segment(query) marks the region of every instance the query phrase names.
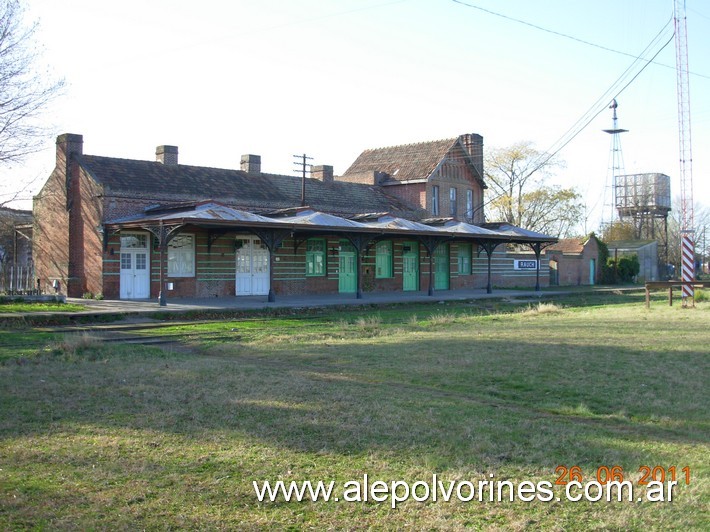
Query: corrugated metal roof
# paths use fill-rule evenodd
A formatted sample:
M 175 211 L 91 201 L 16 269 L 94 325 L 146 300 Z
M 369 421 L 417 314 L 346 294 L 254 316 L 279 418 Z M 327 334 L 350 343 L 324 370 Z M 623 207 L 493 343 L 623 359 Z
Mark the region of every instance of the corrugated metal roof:
M 451 220 L 440 226 L 441 230 L 446 232 L 471 235 L 484 236 L 490 236 L 499 235 L 499 233 L 486 228 L 460 221 Z
M 161 211 L 155 207 L 148 210 L 155 213 L 113 220 L 107 223 L 111 225 L 138 227 L 142 225 L 153 225 L 157 223 L 211 226 L 223 226 L 290 227 L 297 229 L 356 230 L 357 232 L 390 231 L 400 234 L 409 232 L 412 236 L 439 234 L 443 236 L 473 236 L 485 239 L 504 241 L 522 237 L 526 240 L 552 241 L 551 237 L 505 224 L 488 224 L 500 226 L 500 230 L 493 230 L 462 222 L 451 220 L 433 225 L 425 224 L 387 214 L 365 222 L 360 222 L 307 208 L 300 208 L 287 215 L 264 216 L 227 206 L 218 202 L 210 201 L 176 209 Z
M 216 202 L 207 202 L 205 203 L 196 205 L 192 208 L 189 208 L 167 212 L 153 214 L 132 216 L 127 218 L 113 220 L 107 223 L 120 223 L 140 221 L 150 222 L 151 221 L 158 222 L 160 221 L 167 222 L 187 219 L 197 221 L 212 221 L 217 222 L 222 221 L 256 223 L 273 223 L 272 219 L 242 210 L 238 210 Z
M 384 216 L 375 221 L 370 221 L 363 224 L 366 226 L 379 229 L 384 229 L 429 232 L 436 231 L 436 228 L 414 221 L 387 215 L 389 216 Z
M 499 234 L 517 238 L 527 238 L 546 241 L 553 241 L 557 240 L 556 238 L 537 232 L 521 228 L 505 222 L 494 222 L 482 224 L 482 227 L 489 229 Z
M 272 222 L 277 221 L 280 223 L 286 223 L 296 225 L 302 225 L 335 228 L 357 228 L 362 229 L 367 227 L 365 225 L 355 221 L 329 214 L 312 210 L 306 210 L 295 215 L 282 217 L 270 220 Z

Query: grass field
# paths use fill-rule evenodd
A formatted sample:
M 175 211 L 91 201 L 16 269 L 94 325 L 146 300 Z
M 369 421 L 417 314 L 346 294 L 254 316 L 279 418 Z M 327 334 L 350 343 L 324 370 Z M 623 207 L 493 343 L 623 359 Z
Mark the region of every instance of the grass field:
M 38 335 L 35 350 L 0 360 L 0 529 L 312 528 L 537 529 L 708 529 L 710 497 L 709 303 L 690 310 L 656 303 L 647 311 L 638 296 L 616 295 L 611 299 L 577 298 L 533 306 L 457 304 L 314 312 L 302 315 L 198 324 L 177 324 L 169 330 L 184 335 L 184 344 L 163 348 L 105 344 L 88 335 Z M 585 481 L 594 479 L 600 467 L 619 466 L 641 496 L 642 466 L 676 468 L 679 482 L 671 502 L 572 502 L 564 500 L 564 486 L 553 486 L 561 501 L 402 501 L 394 509 L 386 502 L 258 502 L 252 481 L 336 481 L 336 495 L 343 496 L 342 485 L 351 480 L 430 482 L 434 473 L 443 483 L 480 480 L 554 482 L 562 472 L 578 465 Z M 26 341 L 29 331 L 1 330 L 4 343 Z

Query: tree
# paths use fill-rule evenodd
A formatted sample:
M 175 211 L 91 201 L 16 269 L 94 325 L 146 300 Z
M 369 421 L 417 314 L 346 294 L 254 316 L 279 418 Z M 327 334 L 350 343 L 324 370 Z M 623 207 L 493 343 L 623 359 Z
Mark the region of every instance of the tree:
M 508 147 L 491 150 L 485 158 L 485 174 L 489 197 L 488 219 L 492 221 L 504 221 L 523 228 L 548 234 L 558 237 L 570 236 L 576 233 L 577 225 L 583 218 L 583 206 L 580 194 L 573 189 L 544 185 L 553 169 L 564 166 L 560 160 L 537 151 L 530 142 L 521 142 Z
M 618 219 L 603 228 L 602 239 L 606 242 L 629 240 L 637 240 L 636 232 L 636 228 L 632 220 L 618 220 Z
M 40 66 L 38 53 L 34 38 L 37 24 L 26 26 L 23 20 L 24 11 L 18 0 L 0 0 L 0 165 L 23 160 L 26 156 L 37 151 L 41 148 L 47 133 L 46 127 L 42 126 L 37 119 L 52 100 L 60 94 L 64 84 L 62 80 L 55 81 L 51 75 Z

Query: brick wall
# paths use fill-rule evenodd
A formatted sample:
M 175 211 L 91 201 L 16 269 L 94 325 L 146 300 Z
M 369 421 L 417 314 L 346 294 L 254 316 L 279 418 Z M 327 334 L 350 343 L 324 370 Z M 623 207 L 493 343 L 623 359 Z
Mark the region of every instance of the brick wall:
M 70 235 L 70 247 L 79 249 L 77 266 L 77 270 L 74 275 L 77 279 L 77 292 L 97 294 L 103 294 L 103 278 L 102 273 L 103 261 L 103 229 L 102 222 L 103 216 L 102 187 L 82 170 L 79 174 L 79 204 L 74 212 L 78 219 L 77 225 L 81 228 L 80 235 Z
M 483 189 L 476 173 L 467 162 L 466 153 L 457 145 L 445 158 L 426 183 L 404 183 L 396 185 L 386 185 L 385 190 L 410 205 L 421 207 L 433 215 L 432 190 L 434 186 L 439 186 L 439 217 L 450 217 L 450 188 L 456 188 L 456 219 L 480 224 L 485 222 Z M 473 212 L 469 212 L 467 201 L 467 190 L 472 190 L 472 202 Z
M 558 274 L 558 285 L 563 286 L 590 285 L 590 275 L 591 261 L 595 260 L 595 275 L 594 284 L 598 283 L 601 278 L 601 270 L 598 259 L 598 245 L 596 239 L 590 238 L 585 244 L 581 253 L 566 253 L 556 250 L 550 250 L 546 252 L 547 259 L 556 261 Z
M 536 284 L 536 270 L 514 270 L 514 259 L 535 260 L 534 253 L 508 253 L 501 244 L 493 253 L 491 263 L 491 282 L 494 287 L 505 288 L 534 288 Z M 487 253 L 482 250 L 478 255 L 474 246 L 473 268 L 475 279 L 474 287 L 479 288 L 485 287 L 487 280 Z M 549 270 L 547 258 L 541 254 L 539 281 L 541 287 L 549 286 Z
M 59 282 L 59 293 L 66 295 L 69 276 L 69 214 L 67 207 L 65 176 L 60 170 L 56 169 L 33 200 L 33 255 L 35 263 L 35 273 L 40 282 L 41 290 L 46 293 L 54 293 L 52 286 L 53 281 Z
M 450 188 L 456 188 L 456 219 L 475 223 L 479 224 L 485 221 L 483 202 L 483 189 L 480 182 L 470 166 L 466 163 L 465 154 L 457 147 L 447 157 L 431 177 L 427 185 L 427 211 L 432 212 L 431 198 L 432 198 L 432 186 L 439 186 L 439 216 L 446 217 L 451 216 L 450 207 Z M 467 189 L 472 191 L 472 202 L 473 212 L 468 212 L 467 199 Z

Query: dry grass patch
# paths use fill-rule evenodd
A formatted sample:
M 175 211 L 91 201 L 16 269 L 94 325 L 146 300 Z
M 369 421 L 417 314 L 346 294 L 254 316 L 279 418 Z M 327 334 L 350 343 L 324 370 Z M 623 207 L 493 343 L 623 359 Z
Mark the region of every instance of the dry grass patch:
M 521 310 L 520 313 L 525 316 L 534 316 L 548 314 L 557 314 L 563 311 L 563 307 L 555 303 L 551 302 L 539 302 L 535 305 L 529 305 L 524 309 Z
M 446 312 L 439 312 L 429 316 L 427 320 L 431 325 L 443 325 L 455 323 L 458 321 L 460 316 L 454 313 Z
M 93 354 L 98 351 L 103 342 L 97 334 L 85 332 L 79 332 L 77 333 L 69 333 L 65 334 L 62 340 L 51 347 L 51 351 L 56 354 L 66 357 L 75 357 L 87 353 Z

